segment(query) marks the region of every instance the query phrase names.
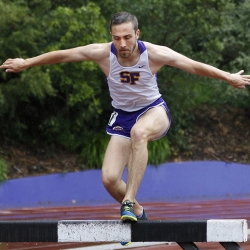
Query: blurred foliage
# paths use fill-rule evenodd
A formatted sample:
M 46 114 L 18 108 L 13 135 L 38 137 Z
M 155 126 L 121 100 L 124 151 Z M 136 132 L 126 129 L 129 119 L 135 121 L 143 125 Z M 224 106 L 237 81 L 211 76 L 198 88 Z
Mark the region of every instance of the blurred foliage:
M 168 158 L 171 156 L 170 142 L 169 142 L 167 138 L 164 137 L 162 138 L 148 143 L 148 159 L 149 157 L 148 163 L 151 164 L 157 165 L 157 166 L 164 162 Z
M 219 1 L 213 0 L 147 0 L 146 5 L 144 0 L 131 1 L 127 0 L 77 0 L 73 1 L 65 0 L 12 0 L 0 0 L 0 64 L 8 58 L 19 57 L 25 58 L 35 56 L 49 51 L 69 48 L 94 43 L 110 42 L 109 21 L 113 14 L 119 11 L 130 11 L 138 17 L 141 34 L 140 39 L 172 48 L 178 52 L 196 60 L 201 61 L 230 72 L 237 72 L 243 68 L 248 75 L 250 70 L 250 36 L 248 31 L 250 24 L 248 14 L 250 10 L 250 1 L 223 0 Z M 79 62 L 38 67 L 30 69 L 18 74 L 8 74 L 0 70 L 0 138 L 2 142 L 23 143 L 31 145 L 43 144 L 47 146 L 62 147 L 70 151 L 80 153 L 87 168 L 100 167 L 108 137 L 105 133 L 105 127 L 111 112 L 110 100 L 105 76 L 93 62 Z M 192 129 L 195 111 L 200 106 L 205 105 L 221 107 L 229 105 L 243 108 L 248 107 L 250 101 L 249 90 L 236 90 L 227 84 L 217 80 L 199 77 L 170 67 L 164 67 L 159 72 L 158 76 L 160 90 L 170 109 L 173 117 L 172 126 L 167 136 L 158 141 L 149 143 L 149 155 L 150 163 L 157 164 L 176 154 L 180 151 L 189 147 L 188 137 L 184 135 Z
M 8 170 L 6 162 L 0 157 L 0 183 L 3 181 L 7 180 L 7 174 Z
M 99 168 L 102 166 L 102 162 L 104 158 L 105 150 L 107 148 L 110 136 L 106 134 L 96 132 L 98 133 L 90 133 L 92 134 L 92 138 L 91 138 L 87 141 L 86 142 L 80 156 L 81 156 L 84 162 L 83 169 Z

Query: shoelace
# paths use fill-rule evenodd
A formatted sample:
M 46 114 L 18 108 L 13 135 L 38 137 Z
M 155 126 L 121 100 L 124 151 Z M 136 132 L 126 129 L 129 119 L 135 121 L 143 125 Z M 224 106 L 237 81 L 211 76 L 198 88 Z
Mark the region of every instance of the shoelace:
M 124 210 L 129 211 L 130 211 L 130 208 L 133 208 L 133 204 L 136 204 L 133 202 L 124 202 L 126 203 L 122 203 L 122 205 L 124 208 Z

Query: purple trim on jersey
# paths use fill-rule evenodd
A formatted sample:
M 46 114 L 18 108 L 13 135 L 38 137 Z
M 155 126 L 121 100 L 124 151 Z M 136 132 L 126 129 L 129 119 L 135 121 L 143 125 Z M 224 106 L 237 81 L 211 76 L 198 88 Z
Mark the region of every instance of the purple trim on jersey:
M 145 45 L 142 41 L 138 41 L 137 40 L 140 51 L 140 55 L 141 54 L 146 50 L 146 46 Z
M 136 41 L 138 42 L 138 45 L 140 52 L 141 55 L 146 49 L 146 48 L 145 44 L 141 41 Z M 113 42 L 112 41 L 111 48 L 111 52 L 115 55 L 116 55 L 116 51 L 117 52 Z
M 114 43 L 112 43 L 111 46 L 111 51 L 115 56 L 116 54 L 116 49 L 114 45 Z
M 116 135 L 124 137 L 130 139 L 130 132 L 132 128 L 139 118 L 150 109 L 154 107 L 160 106 L 164 107 L 168 116 L 171 125 L 171 115 L 166 103 L 165 102 L 161 97 L 154 102 L 146 107 L 137 111 L 131 112 L 129 112 L 114 108 L 114 112 L 111 115 L 109 123 L 106 128 L 106 130 L 107 134 L 112 135 Z M 162 134 L 160 138 L 166 135 L 167 132 L 169 128 Z

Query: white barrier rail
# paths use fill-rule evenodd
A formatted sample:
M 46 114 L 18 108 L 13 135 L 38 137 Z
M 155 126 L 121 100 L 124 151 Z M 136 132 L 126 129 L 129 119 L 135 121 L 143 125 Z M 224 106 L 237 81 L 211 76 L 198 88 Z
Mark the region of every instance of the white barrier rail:
M 161 242 L 165 241 L 172 242 L 177 242 L 181 248 L 187 250 L 198 249 L 193 242 L 220 242 L 224 248 L 231 250 L 237 249 L 241 249 L 236 242 L 246 242 L 248 237 L 248 232 L 247 221 L 243 219 L 228 219 L 226 220 L 177 220 L 139 221 L 135 223 L 128 222 L 128 223 L 115 220 L 71 220 L 49 221 L 0 221 L 0 242 L 119 242 L 123 241 L 140 242 Z

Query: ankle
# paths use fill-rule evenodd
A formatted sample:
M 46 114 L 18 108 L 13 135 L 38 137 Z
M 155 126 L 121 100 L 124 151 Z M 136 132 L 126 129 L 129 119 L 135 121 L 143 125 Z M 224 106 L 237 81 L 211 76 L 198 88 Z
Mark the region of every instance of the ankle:
M 133 204 L 135 204 L 134 200 L 129 198 L 124 198 L 121 203 L 123 203 L 127 201 Z
M 135 214 L 137 217 L 141 217 L 143 213 L 143 207 L 139 205 L 136 206 L 135 204 L 134 209 Z
M 134 206 L 135 202 L 130 201 L 129 199 L 126 199 L 122 201 L 121 204 L 131 204 L 129 205 Z

